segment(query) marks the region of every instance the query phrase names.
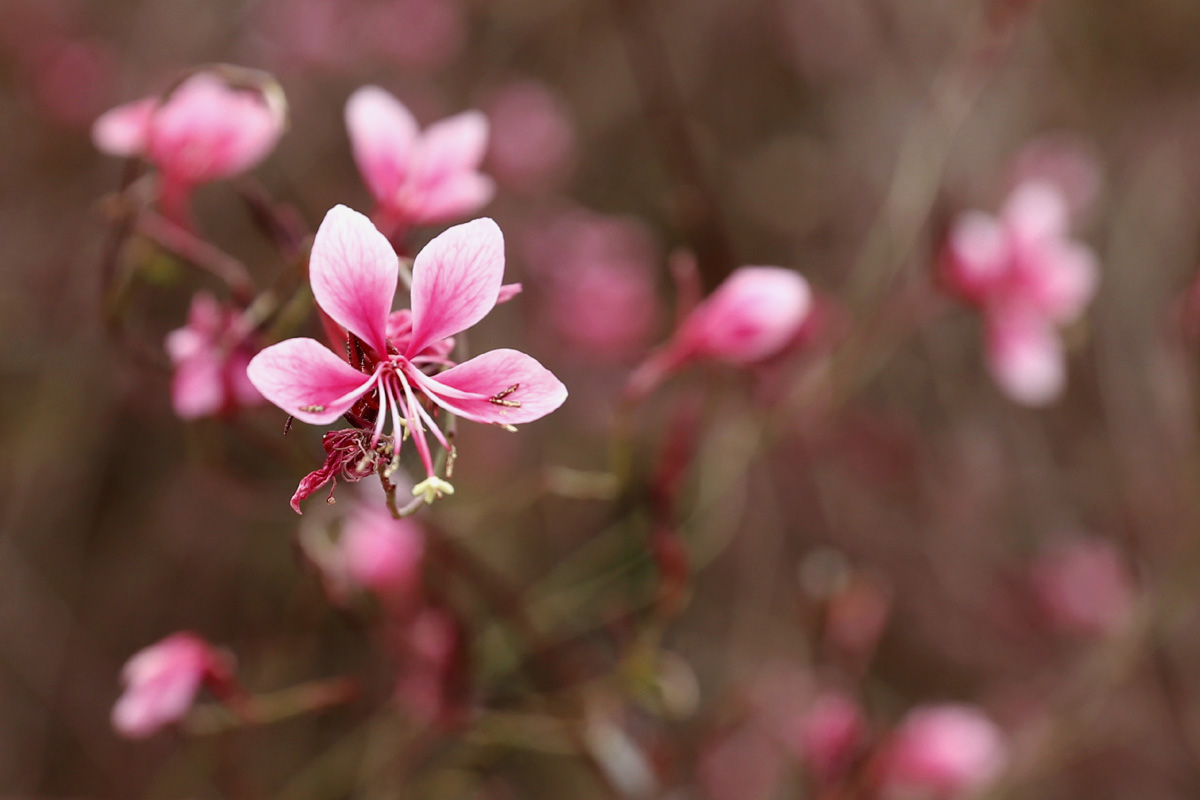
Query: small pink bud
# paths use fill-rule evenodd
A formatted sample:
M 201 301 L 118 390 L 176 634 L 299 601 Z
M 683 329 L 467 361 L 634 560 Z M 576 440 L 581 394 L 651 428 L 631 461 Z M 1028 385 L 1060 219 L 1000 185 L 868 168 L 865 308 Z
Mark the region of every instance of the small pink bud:
M 989 367 L 995 381 L 1010 398 L 1019 403 L 1031 406 L 1043 406 L 1059 397 L 1065 385 L 1065 358 L 1059 338 L 1051 324 L 1038 315 L 1019 312 L 1001 312 L 993 316 L 987 327 L 987 350 Z
M 229 658 L 194 634 L 184 632 L 175 634 L 138 652 L 125 665 L 121 677 L 126 689 L 112 710 L 112 723 L 117 732 L 129 738 L 143 738 L 184 717 L 192 706 L 196 694 L 205 682 L 221 685 L 229 683 L 232 667 Z
M 999 776 L 1007 763 L 1007 747 L 1002 733 L 990 719 L 974 706 L 944 704 L 920 707 L 910 712 L 899 725 L 882 752 L 880 779 L 883 797 L 926 796 L 943 800 L 965 797 L 984 788 Z
M 1031 570 L 1031 579 L 1038 604 L 1052 625 L 1067 632 L 1085 635 L 1096 635 L 1112 632 L 1129 621 L 1135 596 L 1133 581 L 1119 552 L 1111 543 L 1098 539 L 1080 538 L 1052 546 L 1036 561 Z

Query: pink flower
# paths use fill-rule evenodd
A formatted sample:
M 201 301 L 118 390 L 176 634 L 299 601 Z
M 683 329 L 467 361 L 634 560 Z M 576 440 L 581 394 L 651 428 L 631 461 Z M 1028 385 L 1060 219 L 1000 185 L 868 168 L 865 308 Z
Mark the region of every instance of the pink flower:
M 365 399 L 355 420 L 373 429 L 371 448 L 379 444 L 389 417 L 393 428 L 389 454 L 397 466 L 402 434 L 411 434 L 428 477 L 412 490 L 429 501 L 454 489 L 436 474 L 425 431 L 449 451 L 451 447 L 433 419 L 439 408 L 473 421 L 509 426 L 539 419 L 559 407 L 568 395 L 564 386 L 536 360 L 515 350 L 493 350 L 456 366 L 448 359 L 448 338 L 479 322 L 498 301 L 504 265 L 504 241 L 498 226 L 487 217 L 450 228 L 432 240 L 414 259 L 410 310 L 391 312 L 398 276 L 398 260 L 387 240 L 365 216 L 339 205 L 327 214 L 317 233 L 310 257 L 310 279 L 315 300 L 325 314 L 359 340 L 349 349 L 357 367 L 313 339 L 296 338 L 268 347 L 253 358 L 248 367 L 249 379 L 268 400 L 298 419 L 317 425 L 330 424 Z
M 119 733 L 130 738 L 145 738 L 165 726 L 183 718 L 191 707 L 197 692 L 207 682 L 216 687 L 227 685 L 232 679 L 232 666 L 228 657 L 194 634 L 184 632 L 172 635 L 138 652 L 127 662 L 122 672 L 122 681 L 126 689 L 113 708 L 112 724 Z
M 256 349 L 252 341 L 252 331 L 243 314 L 236 310 L 222 307 L 214 297 L 204 292 L 194 295 L 186 326 L 169 333 L 165 346 L 175 367 L 172 383 L 172 400 L 175 411 L 181 418 L 191 419 L 229 412 L 261 403 L 263 398 L 250 382 L 246 373 L 247 366 Z
M 634 398 L 642 396 L 673 371 L 694 360 L 711 359 L 739 366 L 749 366 L 781 353 L 800 333 L 812 307 L 812 294 L 806 279 L 793 271 L 777 267 L 747 266 L 736 270 L 704 301 L 691 311 L 668 344 L 656 353 L 633 374 L 627 391 Z
M 901 723 L 881 754 L 881 783 L 884 797 L 907 796 L 914 794 L 947 800 L 967 796 L 984 788 L 998 777 L 1007 763 L 1007 748 L 1002 734 L 992 721 L 976 708 L 966 705 L 945 704 L 920 707 L 910 712 Z
M 818 696 L 806 712 L 788 724 L 785 734 L 800 759 L 814 775 L 824 782 L 836 780 L 850 765 L 856 753 L 866 741 L 867 727 L 861 711 L 852 698 L 842 692 L 828 691 Z
M 352 582 L 375 593 L 385 600 L 400 601 L 413 597 L 420 587 L 421 567 L 424 554 L 424 541 L 421 529 L 416 523 L 406 519 L 396 520 L 385 510 L 376 506 L 362 505 L 354 511 L 343 527 L 340 542 L 341 558 L 346 575 Z
M 1087 635 L 1096 635 L 1115 631 L 1130 620 L 1135 596 L 1133 581 L 1119 552 L 1111 543 L 1098 539 L 1079 538 L 1055 545 L 1041 556 L 1032 566 L 1031 577 L 1036 600 L 1051 624 L 1065 631 Z
M 414 117 L 402 103 L 381 88 L 368 86 L 356 90 L 347 103 L 345 117 L 355 159 L 364 180 L 379 206 L 377 215 L 381 229 L 390 234 L 409 226 L 445 222 L 473 213 L 488 203 L 494 194 L 494 182 L 479 171 L 488 142 L 488 121 L 481 112 L 469 111 L 440 121 L 421 132 Z
M 232 88 L 214 74 L 201 72 L 189 77 L 165 98 L 152 97 L 117 107 L 102 115 L 93 125 L 92 136 L 97 148 L 108 154 L 125 157 L 142 156 L 156 165 L 163 175 L 163 201 L 174 214 L 192 188 L 200 184 L 228 178 L 254 167 L 271 152 L 284 129 L 285 116 L 281 97 Z
M 999 386 L 1016 401 L 1029 405 L 1044 405 L 1059 396 L 1065 383 L 1065 359 L 1056 329 L 1079 318 L 1096 290 L 1097 269 L 1093 252 L 1068 237 L 1069 209 L 1066 197 L 1053 183 L 1030 179 L 1013 190 L 998 219 L 975 211 L 961 216 L 950 233 L 944 260 L 946 280 L 952 292 L 981 310 L 987 329 L 989 367 Z

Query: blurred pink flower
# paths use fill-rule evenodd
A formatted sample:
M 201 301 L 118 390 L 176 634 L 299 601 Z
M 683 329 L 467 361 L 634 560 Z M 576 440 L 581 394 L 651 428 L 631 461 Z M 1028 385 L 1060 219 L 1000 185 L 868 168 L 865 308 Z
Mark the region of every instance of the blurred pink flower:
M 360 370 L 313 339 L 295 337 L 267 348 L 253 358 L 247 370 L 251 381 L 268 400 L 305 423 L 330 424 L 372 393 L 379 401 L 371 447 L 379 441 L 390 413 L 394 459 L 398 459 L 402 433 L 411 434 L 428 477 L 412 490 L 429 501 L 454 489 L 436 474 L 425 432 L 426 428 L 447 451 L 451 447 L 418 396 L 454 414 L 478 422 L 507 426 L 537 420 L 559 407 L 568 395 L 563 384 L 533 358 L 514 350 L 494 350 L 453 366 L 438 343 L 480 321 L 498 301 L 504 267 L 504 241 L 498 225 L 485 217 L 449 229 L 433 239 L 414 259 L 410 310 L 390 313 L 398 280 L 398 260 L 390 244 L 365 216 L 339 205 L 326 214 L 312 246 L 309 271 L 313 294 L 322 311 L 361 341 L 367 355 Z M 433 375 L 424 372 L 449 366 Z
M 997 778 L 1005 767 L 1008 755 L 1005 739 L 995 724 L 977 708 L 967 705 L 944 704 L 917 707 L 904 718 L 881 753 L 879 779 L 884 797 L 920 796 L 949 800 L 968 796 L 983 789 Z
M 112 710 L 112 723 L 117 732 L 129 738 L 143 738 L 184 717 L 191 707 L 197 692 L 207 681 L 217 686 L 226 685 L 232 679 L 230 659 L 193 633 L 181 632 L 172 635 L 136 653 L 125 665 L 121 677 L 126 689 Z
M 479 171 L 487 145 L 489 128 L 487 118 L 479 111 L 468 111 L 433 124 L 421 133 L 414 117 L 402 103 L 378 86 L 359 88 L 350 98 L 345 109 L 345 119 L 355 159 L 364 180 L 378 204 L 376 220 L 381 230 L 390 235 L 409 226 L 446 222 L 476 212 L 490 201 L 495 189 L 493 181 Z
M 1069 209 L 1065 195 L 1052 183 L 1038 180 L 1022 183 L 1012 192 L 998 218 L 974 211 L 961 216 L 950 232 L 944 259 L 944 272 L 948 286 L 958 297 L 980 309 L 987 329 L 989 365 L 997 383 L 1014 400 L 1029 405 L 1044 405 L 1059 396 L 1065 382 L 1065 359 L 1056 328 L 1079 318 L 1096 290 L 1097 268 L 1092 250 L 1068 237 Z
M 1010 169 L 1013 188 L 1033 180 L 1053 184 L 1063 195 L 1073 216 L 1077 217 L 1085 212 L 1095 203 L 1103 185 L 1103 178 L 1096 156 L 1085 143 L 1068 134 L 1051 134 L 1036 139 L 1024 146 L 1014 158 Z
M 232 412 L 239 408 L 257 405 L 264 399 L 247 378 L 246 369 L 256 349 L 251 328 L 242 312 L 222 306 L 212 295 L 202 292 L 193 297 L 186 326 L 169 333 L 166 342 L 166 349 L 175 367 L 172 382 L 172 401 L 175 411 L 181 418 L 190 419 Z
M 763 361 L 782 352 L 800 333 L 812 307 L 812 293 L 806 280 L 796 272 L 779 267 L 747 266 L 735 270 L 711 295 L 692 310 L 681 324 L 670 342 L 654 354 L 631 377 L 627 390 L 631 397 L 641 397 L 668 375 L 682 366 L 697 359 L 710 359 L 744 367 Z
M 230 177 L 254 167 L 271 152 L 285 128 L 285 112 L 281 101 L 262 93 L 232 88 L 214 74 L 200 72 L 186 79 L 165 98 L 152 97 L 117 107 L 102 115 L 93 125 L 92 136 L 96 147 L 106 153 L 118 156 L 142 156 L 156 165 L 163 175 L 163 204 L 177 217 L 191 190 L 197 185 Z
M 850 766 L 855 756 L 864 746 L 868 733 L 866 721 L 856 702 L 844 693 L 835 690 L 821 693 L 803 714 L 786 722 L 784 736 L 799 759 L 820 781 L 827 783 L 837 780 Z
M 116 54 L 108 44 L 98 39 L 65 36 L 48 38 L 32 49 L 30 85 L 39 108 L 45 115 L 58 124 L 73 126 L 86 126 L 109 101 L 117 62 Z
M 544 321 L 556 341 L 607 359 L 619 360 L 640 353 L 656 327 L 660 314 L 655 282 L 655 270 L 659 255 L 651 234 L 634 220 L 573 210 L 550 218 L 526 238 L 526 249 L 530 267 L 547 297 L 542 307 Z
M 500 181 L 519 189 L 532 190 L 543 189 L 553 184 L 566 173 L 574 153 L 575 139 L 573 127 L 560 100 L 543 85 L 533 81 L 522 81 L 502 87 L 490 97 L 486 107 L 492 131 L 488 162 L 493 172 Z
M 408 710 L 426 722 L 452 726 L 465 710 L 464 699 L 467 690 L 466 649 L 462 631 L 457 620 L 449 611 L 433 606 L 422 609 L 396 632 L 402 639 L 400 672 L 396 688 L 396 697 Z
M 343 527 L 340 542 L 341 559 L 347 577 L 355 584 L 371 591 L 388 603 L 406 602 L 419 592 L 422 560 L 424 555 L 424 540 L 419 524 L 407 519 L 396 520 L 380 506 L 361 504 L 353 512 Z
M 1089 635 L 1109 633 L 1121 627 L 1130 620 L 1135 598 L 1134 584 L 1120 553 L 1110 542 L 1099 539 L 1079 538 L 1051 546 L 1032 566 L 1030 576 L 1038 604 L 1051 624 L 1067 632 Z
M 386 0 L 361 3 L 355 15 L 360 21 L 361 39 L 383 59 L 410 69 L 435 69 L 454 62 L 466 41 L 467 35 L 466 15 L 459 0 Z M 403 35 L 397 36 L 396 31 L 404 31 Z

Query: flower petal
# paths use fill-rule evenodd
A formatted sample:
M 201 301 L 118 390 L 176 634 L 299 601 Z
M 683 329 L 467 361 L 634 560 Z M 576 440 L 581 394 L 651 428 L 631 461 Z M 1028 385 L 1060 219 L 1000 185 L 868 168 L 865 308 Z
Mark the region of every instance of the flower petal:
M 312 288 L 317 304 L 336 322 L 359 337 L 380 355 L 386 354 L 386 323 L 395 294 L 398 277 L 398 260 L 389 242 L 365 216 L 342 205 L 337 205 L 327 213 L 316 235 L 312 249 L 309 269 Z
M 1006 312 L 989 321 L 987 331 L 987 351 L 989 368 L 996 383 L 1013 400 L 1026 406 L 1046 406 L 1062 394 L 1066 379 L 1065 355 L 1059 338 L 1051 323 L 1037 315 L 1020 312 Z
M 448 178 L 428 188 L 423 194 L 417 195 L 420 199 L 411 210 L 414 222 L 429 224 L 457 219 L 480 210 L 491 200 L 495 193 L 495 182 L 489 177 L 477 172 L 465 172 Z
M 422 387 L 435 402 L 459 416 L 481 423 L 520 424 L 538 419 L 557 409 L 568 396 L 567 388 L 548 370 L 533 358 L 516 350 L 498 349 L 483 354 L 421 382 Z
M 426 189 L 455 175 L 477 170 L 485 155 L 489 132 L 489 124 L 485 115 L 478 111 L 467 111 L 429 125 L 421 137 L 418 184 L 422 189 Z
M 345 120 L 355 160 L 366 184 L 377 201 L 383 203 L 392 200 L 399 191 L 410 171 L 414 145 L 418 134 L 418 125 L 406 107 L 388 92 L 376 86 L 367 86 L 359 89 L 348 100 L 345 111 Z
M 145 150 L 150 122 L 157 106 L 157 100 L 152 97 L 115 107 L 97 118 L 92 128 L 92 138 L 96 148 L 107 154 L 126 157 L 140 154 Z
M 481 218 L 470 222 L 449 228 L 426 245 L 414 260 L 411 292 L 413 333 L 407 349 L 408 356 L 418 353 L 433 341 L 461 332 L 481 320 L 496 305 L 504 270 L 504 239 L 499 227 L 489 218 Z
M 247 372 L 250 381 L 266 399 L 293 416 L 311 424 L 327 424 L 338 418 L 372 387 L 376 377 L 366 375 L 354 369 L 319 342 L 308 338 L 297 338 L 284 341 L 263 350 L 250 361 Z

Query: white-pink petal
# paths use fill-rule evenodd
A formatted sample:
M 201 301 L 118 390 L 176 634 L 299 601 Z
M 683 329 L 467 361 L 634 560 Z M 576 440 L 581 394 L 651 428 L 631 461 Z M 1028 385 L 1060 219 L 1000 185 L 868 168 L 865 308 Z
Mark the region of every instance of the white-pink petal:
M 247 368 L 247 376 L 256 389 L 269 401 L 296 418 L 312 424 L 329 424 L 350 409 L 359 398 L 373 387 L 375 379 L 356 370 L 315 339 L 296 338 L 284 341 L 263 350 L 253 358 Z
M 489 126 L 486 116 L 480 111 L 467 111 L 434 123 L 427 128 L 422 135 L 418 165 L 417 184 L 427 190 L 454 175 L 478 169 L 485 154 L 488 140 Z
M 407 108 L 388 92 L 376 86 L 368 86 L 358 89 L 348 100 L 345 111 L 345 120 L 355 160 L 366 184 L 378 202 L 385 203 L 392 201 L 410 176 L 412 160 L 419 133 L 416 121 Z
M 489 177 L 479 172 L 464 172 L 450 177 L 426 189 L 421 195 L 420 203 L 414 206 L 412 210 L 413 221 L 428 224 L 443 222 L 461 217 L 482 208 L 493 198 L 496 189 L 495 182 Z
M 778 267 L 747 266 L 735 270 L 716 291 L 692 312 L 684 326 L 681 345 L 686 351 L 736 364 L 750 364 L 775 355 L 794 338 L 811 310 L 812 296 L 807 281 L 796 272 Z
M 398 279 L 398 259 L 390 244 L 366 216 L 339 204 L 328 212 L 317 232 L 312 249 L 309 268 L 311 285 L 316 302 L 333 320 L 359 337 L 379 355 L 386 354 L 387 317 L 391 310 Z
M 150 122 L 158 103 L 151 97 L 116 107 L 97 118 L 92 128 L 92 139 L 97 149 L 106 154 L 125 157 L 142 154 L 146 146 Z
M 988 322 L 987 347 L 989 368 L 998 385 L 1013 401 L 1030 406 L 1043 406 L 1055 400 L 1064 390 L 1066 376 L 1065 355 L 1058 335 L 1051 322 L 1037 315 L 1019 313 L 999 315 Z
M 520 424 L 537 420 L 560 407 L 568 395 L 566 387 L 547 369 L 535 359 L 516 350 L 498 349 L 480 355 L 422 382 L 422 387 L 436 402 L 459 416 L 481 423 Z
M 503 234 L 491 218 L 482 218 L 450 228 L 436 237 L 418 253 L 414 261 L 411 297 L 413 331 L 406 355 L 413 356 L 435 341 L 466 330 L 484 317 L 496 304 L 503 276 L 505 260 Z

